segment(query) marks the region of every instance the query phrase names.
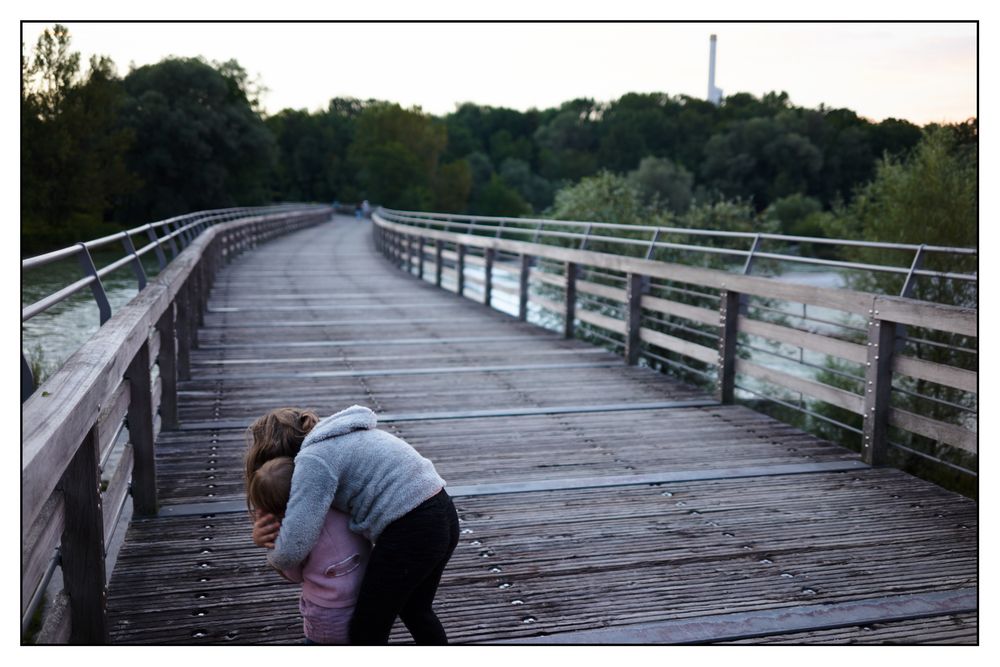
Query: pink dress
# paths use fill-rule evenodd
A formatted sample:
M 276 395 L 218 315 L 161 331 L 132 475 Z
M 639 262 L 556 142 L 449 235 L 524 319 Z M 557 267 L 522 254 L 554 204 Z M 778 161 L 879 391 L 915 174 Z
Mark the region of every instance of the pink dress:
M 347 644 L 349 624 L 358 595 L 371 548 L 370 542 L 365 538 L 350 531 L 348 527 L 349 517 L 344 513 L 331 509 L 327 514 L 318 540 L 306 559 L 299 566 L 282 572 L 289 580 L 302 583 L 300 602 L 305 638 L 319 644 Z

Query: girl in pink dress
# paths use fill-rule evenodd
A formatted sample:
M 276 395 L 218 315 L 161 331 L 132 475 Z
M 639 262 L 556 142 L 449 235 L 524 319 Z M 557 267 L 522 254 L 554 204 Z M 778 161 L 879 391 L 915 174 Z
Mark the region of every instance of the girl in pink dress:
M 298 565 L 278 572 L 287 580 L 303 584 L 299 604 L 302 615 L 306 644 L 348 644 L 348 630 L 372 545 L 367 539 L 351 531 L 348 526 L 349 516 L 331 508 L 327 513 L 319 538 L 306 559 Z M 277 457 L 265 463 L 251 474 L 247 482 L 247 498 L 252 517 L 263 512 L 283 517 L 289 499 L 294 462 L 291 457 Z

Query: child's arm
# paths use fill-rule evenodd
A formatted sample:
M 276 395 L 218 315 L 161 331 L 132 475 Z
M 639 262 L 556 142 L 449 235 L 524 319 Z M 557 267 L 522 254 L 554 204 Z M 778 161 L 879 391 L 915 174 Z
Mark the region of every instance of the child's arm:
M 274 549 L 268 555 L 269 562 L 278 569 L 287 570 L 303 561 L 317 542 L 324 522 L 337 488 L 338 480 L 322 458 L 300 454 L 296 458 L 292 480 L 290 497 Z
M 294 583 L 303 583 L 303 576 L 302 567 L 298 565 L 284 570 L 277 568 L 272 565 L 272 568 L 287 581 Z

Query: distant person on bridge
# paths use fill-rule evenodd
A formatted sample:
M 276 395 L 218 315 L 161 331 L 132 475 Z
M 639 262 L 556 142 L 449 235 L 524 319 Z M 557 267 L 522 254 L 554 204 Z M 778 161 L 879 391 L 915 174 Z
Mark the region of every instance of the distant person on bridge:
M 276 409 L 257 419 L 248 430 L 249 445 L 245 460 L 247 479 L 269 460 L 282 456 L 295 457 L 290 499 L 283 519 L 257 511 L 252 540 L 259 546 L 272 549 L 267 558 L 273 566 L 284 571 L 301 563 L 315 546 L 330 507 L 350 515 L 349 529 L 375 542 L 350 624 L 349 635 L 352 644 L 386 644 L 397 614 L 418 644 L 446 644 L 448 638 L 432 606 L 444 568 L 458 543 L 458 515 L 433 464 L 403 440 L 376 428 L 376 417 L 369 408 L 353 406 L 321 421 L 313 411 L 290 408 Z
M 370 218 L 371 208 L 368 200 L 363 200 L 363 201 L 361 205 L 362 217 L 366 218 Z
M 349 644 L 349 624 L 352 617 L 371 549 L 371 543 L 348 528 L 349 516 L 332 508 L 327 511 L 317 542 L 301 565 L 278 571 L 287 580 L 302 584 L 299 606 L 303 619 L 303 631 L 308 644 Z M 279 457 L 267 461 L 246 480 L 247 502 L 252 514 L 258 511 L 280 518 L 285 514 L 290 495 L 294 464 L 292 457 Z

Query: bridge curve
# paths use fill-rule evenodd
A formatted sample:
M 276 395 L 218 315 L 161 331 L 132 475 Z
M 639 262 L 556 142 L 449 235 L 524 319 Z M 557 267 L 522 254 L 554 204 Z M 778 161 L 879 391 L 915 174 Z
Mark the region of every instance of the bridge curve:
M 190 379 L 178 383 L 178 428 L 161 432 L 156 443 L 157 514 L 133 519 L 109 584 L 108 625 L 112 643 L 198 644 L 293 643 L 302 640 L 295 590 L 271 571 L 250 539 L 240 476 L 245 426 L 258 414 L 280 403 L 313 407 L 323 415 L 357 402 L 379 413 L 382 426 L 406 439 L 435 462 L 455 498 L 462 522 L 462 539 L 442 582 L 437 607 L 453 641 L 467 643 L 975 642 L 976 634 L 976 510 L 973 502 L 894 469 L 869 467 L 855 453 L 650 370 L 623 363 L 620 356 L 518 320 L 414 278 L 419 269 L 397 238 L 377 237 L 378 246 L 411 270 L 400 272 L 375 253 L 371 222 L 337 216 L 334 221 L 276 238 L 219 270 L 190 359 Z M 397 626 L 393 642 L 409 640 Z
M 295 643 L 302 639 L 294 586 L 282 583 L 250 541 L 240 472 L 246 424 L 277 403 L 313 407 L 325 415 L 355 402 L 373 407 L 382 423 L 435 461 L 459 507 L 463 534 L 439 594 L 439 610 L 454 642 L 468 643 L 974 643 L 977 639 L 977 515 L 975 502 L 891 468 L 881 467 L 890 424 L 976 452 L 976 432 L 894 408 L 885 398 L 895 373 L 976 392 L 976 373 L 886 352 L 896 326 L 925 325 L 976 337 L 976 311 L 877 295 L 782 284 L 769 279 L 653 261 L 663 230 L 650 228 L 651 240 L 623 235 L 633 250 L 602 252 L 601 224 L 570 232 L 556 223 L 381 211 L 369 221 L 329 215 L 329 208 L 290 206 L 173 221 L 162 240 L 188 246 L 167 265 L 157 243 L 130 250 L 132 262 L 156 248 L 165 270 L 24 403 L 22 475 L 22 615 L 27 618 L 60 563 L 70 613 L 60 641 L 159 644 Z M 866 416 L 861 456 L 732 402 L 736 376 L 761 377 Z M 750 334 L 799 345 L 867 366 L 870 391 L 855 395 L 740 358 L 740 337 Z M 836 306 L 868 318 L 868 346 L 746 317 L 740 304 L 747 293 Z M 716 347 L 669 335 L 655 325 L 670 317 L 718 331 Z M 669 378 L 640 358 L 714 377 L 715 391 Z M 106 586 L 105 553 L 128 505 L 136 509 Z M 663 287 L 674 280 L 696 286 L 710 307 L 671 299 Z M 624 352 L 619 356 L 574 337 L 574 326 Z M 535 243 L 550 223 L 559 244 Z M 126 449 L 112 473 L 108 457 L 124 441 Z M 920 247 L 906 277 L 932 273 L 919 268 Z M 760 241 L 753 237 L 744 262 L 749 270 Z M 71 289 L 100 284 L 97 270 Z M 505 299 L 508 315 L 484 307 Z M 546 320 L 553 332 L 525 322 Z M 393 642 L 409 640 L 398 627 Z

